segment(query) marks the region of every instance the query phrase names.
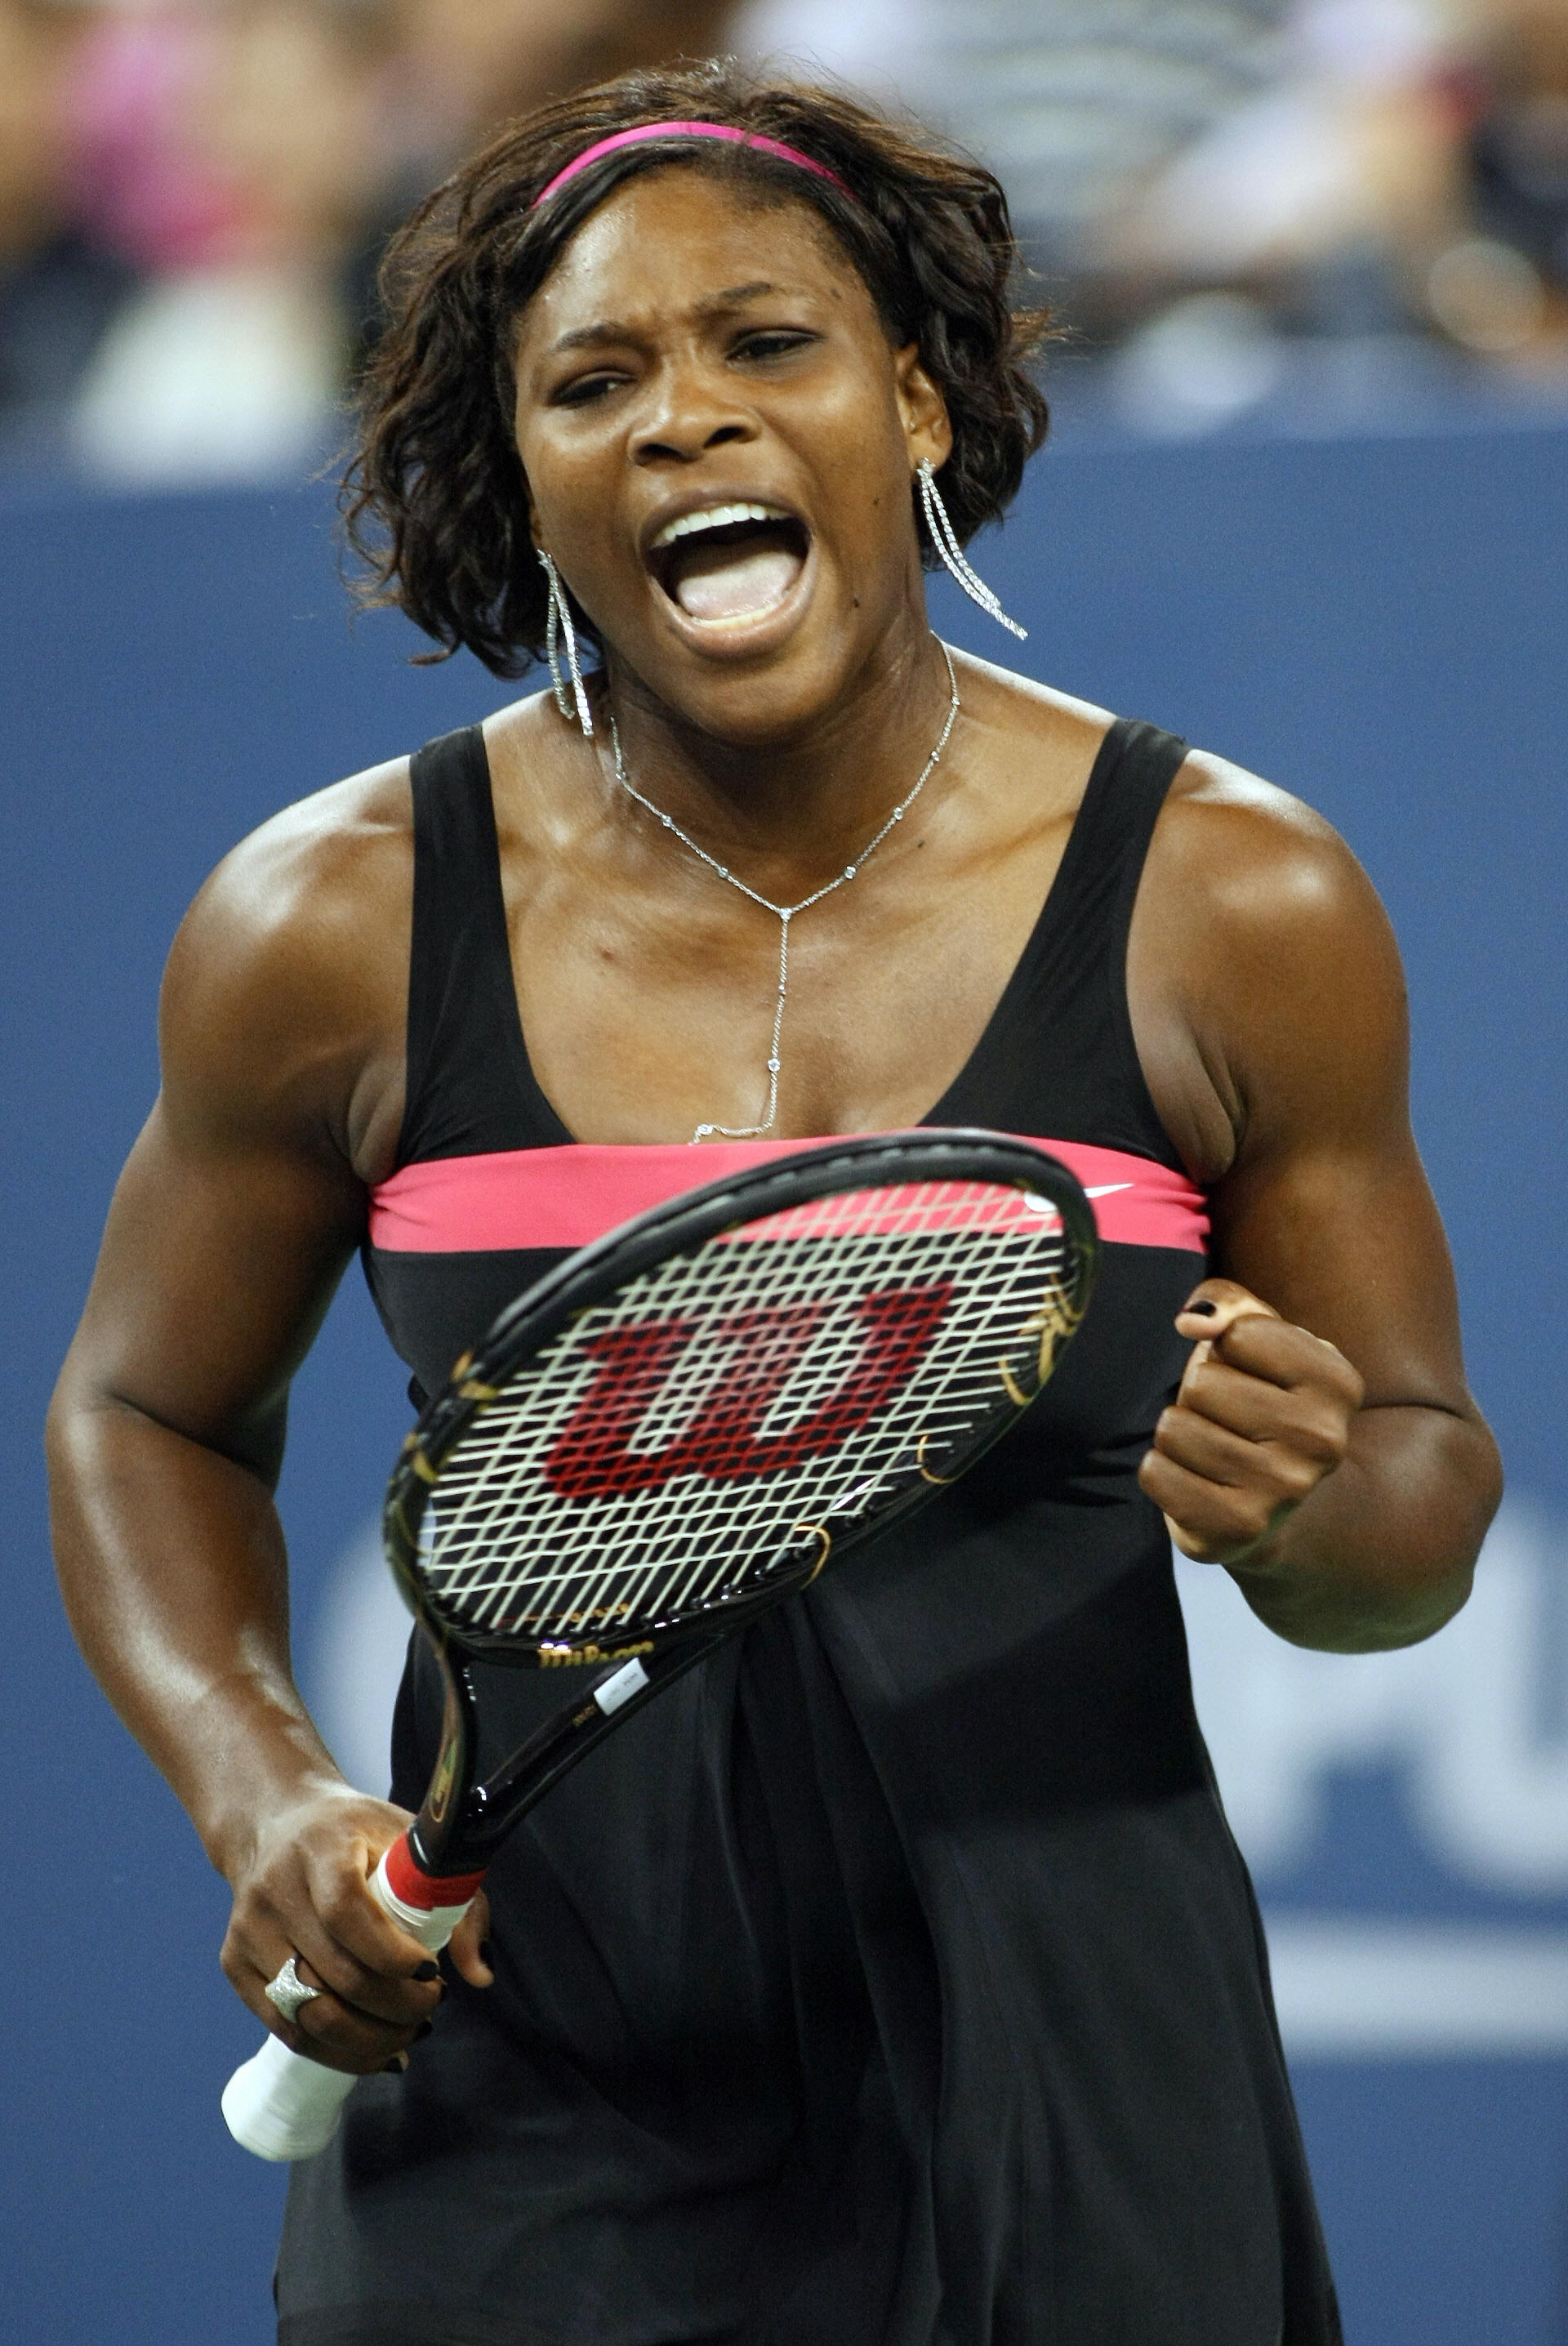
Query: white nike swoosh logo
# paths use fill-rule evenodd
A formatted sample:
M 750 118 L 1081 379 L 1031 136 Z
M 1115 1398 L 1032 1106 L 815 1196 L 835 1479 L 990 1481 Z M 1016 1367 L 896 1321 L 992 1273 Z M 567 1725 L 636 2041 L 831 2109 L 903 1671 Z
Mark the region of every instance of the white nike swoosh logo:
M 1092 1199 L 1132 1188 L 1135 1185 L 1129 1181 L 1125 1183 L 1102 1185 L 1086 1188 L 1084 1195 Z

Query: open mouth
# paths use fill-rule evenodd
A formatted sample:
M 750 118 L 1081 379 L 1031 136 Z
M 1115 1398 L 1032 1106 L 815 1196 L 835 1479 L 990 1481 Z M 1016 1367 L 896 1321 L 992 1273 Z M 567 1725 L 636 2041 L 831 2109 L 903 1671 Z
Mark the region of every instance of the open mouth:
M 779 507 L 750 502 L 720 505 L 677 517 L 658 533 L 649 551 L 649 565 L 657 582 L 687 618 L 708 625 L 730 626 L 764 617 L 784 603 L 800 576 L 809 546 L 805 525 Z

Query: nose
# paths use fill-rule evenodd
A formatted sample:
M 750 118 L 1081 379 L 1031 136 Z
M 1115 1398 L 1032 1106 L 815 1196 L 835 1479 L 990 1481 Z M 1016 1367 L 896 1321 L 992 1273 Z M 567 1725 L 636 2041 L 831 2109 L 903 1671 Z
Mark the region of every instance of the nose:
M 754 440 L 759 434 L 757 422 L 728 384 L 705 365 L 673 365 L 661 372 L 655 392 L 632 432 L 631 460 L 642 466 L 690 463 L 715 447 Z

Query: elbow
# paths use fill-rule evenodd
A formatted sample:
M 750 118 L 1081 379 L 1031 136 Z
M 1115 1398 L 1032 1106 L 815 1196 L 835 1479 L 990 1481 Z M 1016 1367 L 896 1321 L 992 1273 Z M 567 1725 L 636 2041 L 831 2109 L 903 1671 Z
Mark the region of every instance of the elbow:
M 1247 1602 L 1266 1624 L 1288 1643 L 1346 1655 L 1410 1647 L 1435 1635 L 1460 1612 L 1469 1598 L 1481 1546 L 1502 1494 L 1502 1468 L 1496 1443 L 1478 1412 L 1368 1412 L 1372 1439 L 1347 1457 L 1290 1523 L 1270 1554 L 1231 1567 Z
M 1391 1540 L 1393 1570 L 1380 1576 L 1359 1635 L 1344 1650 L 1378 1651 L 1414 1645 L 1432 1637 L 1456 1617 L 1469 1600 L 1486 1535 L 1498 1510 L 1504 1491 L 1501 1451 L 1485 1421 L 1474 1411 L 1442 1426 L 1443 1466 L 1420 1495 L 1410 1492 L 1410 1531 Z
M 1453 1515 L 1456 1525 L 1456 1578 L 1462 1586 L 1445 1619 L 1451 1617 L 1467 1600 L 1485 1537 L 1498 1512 L 1504 1491 L 1504 1472 L 1500 1449 L 1486 1421 L 1473 1409 L 1457 1423 L 1450 1467 Z
M 1419 1585 L 1380 1593 L 1381 1597 L 1353 1617 L 1344 1635 L 1331 1648 L 1345 1653 L 1368 1653 L 1394 1650 L 1422 1643 L 1446 1627 L 1466 1605 L 1473 1588 L 1476 1558 L 1471 1557 L 1445 1571 L 1433 1573 Z
M 1478 1439 L 1479 1455 L 1475 1478 L 1475 1503 L 1478 1510 L 1477 1555 L 1486 1532 L 1497 1513 L 1504 1493 L 1505 1480 L 1501 1451 L 1490 1428 L 1478 1413 L 1474 1420 L 1474 1428 Z

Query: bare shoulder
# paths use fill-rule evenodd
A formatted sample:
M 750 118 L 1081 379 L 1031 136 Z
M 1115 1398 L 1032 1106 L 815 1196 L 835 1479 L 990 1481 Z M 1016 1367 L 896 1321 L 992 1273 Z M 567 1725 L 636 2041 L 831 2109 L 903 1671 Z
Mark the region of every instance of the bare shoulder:
M 299 1112 L 336 1124 L 365 1065 L 390 1042 L 401 1051 L 412 892 L 412 810 L 408 759 L 375 766 L 284 809 L 230 851 L 202 887 L 180 926 L 168 964 L 159 1015 L 167 1094 L 176 1107 L 269 1117 Z
M 1163 994 L 1195 1043 L 1198 1058 L 1219 1089 L 1234 1127 L 1258 1138 L 1292 1115 L 1327 1119 L 1402 1114 L 1407 1016 L 1403 975 L 1390 923 L 1367 874 L 1333 827 L 1298 799 L 1211 752 L 1193 751 L 1181 768 L 1156 829 L 1137 908 L 1129 968 L 1148 998 Z
M 1151 845 L 1150 864 L 1156 882 L 1180 889 L 1191 911 L 1220 923 L 1237 944 L 1248 934 L 1278 944 L 1294 935 L 1308 943 L 1368 922 L 1387 930 L 1380 904 L 1360 864 L 1333 826 L 1298 798 L 1215 753 L 1192 750 L 1176 775 Z
M 1221 756 L 1190 749 L 1173 783 L 1150 847 L 1148 896 L 1184 906 L 1186 926 L 1225 930 L 1236 943 L 1246 933 L 1277 944 L 1286 936 L 1328 935 L 1338 924 L 1387 926 L 1380 904 L 1358 861 L 1332 826 L 1300 799 Z M 1084 783 L 1097 750 L 1115 720 L 1111 711 L 1093 702 L 964 654 L 958 664 L 964 707 L 997 733 L 1027 743 L 1051 764 L 1070 767 Z

